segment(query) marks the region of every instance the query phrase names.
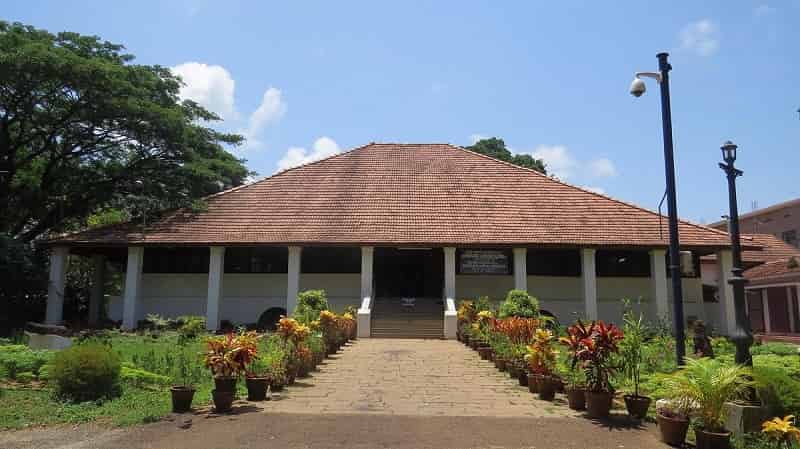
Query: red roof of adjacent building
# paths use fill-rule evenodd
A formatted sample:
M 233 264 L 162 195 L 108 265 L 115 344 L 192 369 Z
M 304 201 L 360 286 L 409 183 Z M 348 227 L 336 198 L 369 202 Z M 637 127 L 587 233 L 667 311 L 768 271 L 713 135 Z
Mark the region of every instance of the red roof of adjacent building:
M 776 260 L 785 259 L 795 256 L 800 257 L 800 249 L 797 248 L 770 234 L 741 234 L 741 243 L 745 248 L 742 252 L 742 261 L 745 268 Z M 701 258 L 701 262 L 716 263 L 716 255 L 708 255 Z
M 749 280 L 748 286 L 753 286 L 793 282 L 800 282 L 800 258 L 785 258 L 787 259 L 774 260 L 749 269 L 744 272 L 744 277 Z
M 373 143 L 326 159 L 284 171 L 262 180 L 207 197 L 207 211 L 195 213 L 185 210 L 174 212 L 149 225 L 143 236 L 139 225 L 126 224 L 79 232 L 51 240 L 50 244 L 94 245 L 165 244 L 288 244 L 501 245 L 664 247 L 668 245 L 667 220 L 654 212 L 561 182 L 548 176 L 448 144 L 381 144 Z M 682 246 L 708 249 L 729 247 L 728 234 L 703 226 L 681 221 L 679 230 Z

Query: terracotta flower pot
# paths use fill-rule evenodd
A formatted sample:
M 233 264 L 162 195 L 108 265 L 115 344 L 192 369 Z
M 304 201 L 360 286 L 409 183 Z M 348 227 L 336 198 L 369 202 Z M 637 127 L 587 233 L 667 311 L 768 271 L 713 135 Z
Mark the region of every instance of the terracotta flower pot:
M 656 418 L 662 441 L 663 442 L 669 445 L 678 447 L 682 446 L 685 440 L 689 425 L 689 421 L 686 419 L 682 419 L 667 417 L 657 413 Z
M 527 371 L 525 368 L 519 367 L 520 370 L 518 378 L 517 377 L 520 386 L 529 386 L 528 375 Z
M 600 392 L 586 391 L 586 409 L 588 417 L 595 419 L 602 418 L 606 418 L 609 416 L 612 405 L 613 393 L 607 392 Z
M 498 357 L 495 357 L 495 365 L 497 369 L 501 371 L 501 372 L 506 370 L 506 360 L 502 358 Z
M 554 378 L 551 376 L 541 376 L 537 381 L 539 385 L 538 390 L 539 399 L 547 401 L 553 401 L 555 397 L 556 391 L 558 387 L 558 379 Z
M 266 394 L 269 383 L 268 378 L 264 377 L 247 377 L 246 380 L 246 385 L 248 392 L 248 401 L 262 401 L 266 399 Z
M 224 391 L 212 390 L 212 396 L 216 413 L 226 413 L 232 411 L 232 404 L 234 400 L 234 393 L 229 391 Z
M 190 411 L 194 395 L 196 390 L 194 388 L 185 386 L 174 386 L 170 387 L 172 403 L 172 409 L 173 413 L 185 413 Z
M 510 377 L 513 379 L 517 379 L 519 377 L 520 373 L 520 368 L 512 362 L 508 362 L 506 367 Z
M 489 360 L 491 356 L 491 351 L 492 351 L 490 347 L 480 347 L 478 350 L 481 359 L 485 360 Z
M 566 391 L 569 409 L 581 411 L 586 409 L 586 390 L 583 388 L 567 388 Z
M 528 388 L 530 392 L 535 394 L 539 392 L 540 386 L 542 380 L 542 376 L 537 374 L 528 373 L 527 376 L 528 384 Z
M 236 377 L 214 377 L 215 387 L 216 391 L 221 391 L 234 392 L 235 394 L 236 389 L 237 379 Z
M 628 413 L 632 417 L 640 420 L 645 418 L 648 410 L 653 399 L 645 396 L 625 395 L 624 399 Z
M 721 433 L 711 432 L 701 429 L 695 429 L 696 443 L 696 449 L 730 449 L 731 447 L 730 441 L 731 433 L 729 432 L 725 432 Z

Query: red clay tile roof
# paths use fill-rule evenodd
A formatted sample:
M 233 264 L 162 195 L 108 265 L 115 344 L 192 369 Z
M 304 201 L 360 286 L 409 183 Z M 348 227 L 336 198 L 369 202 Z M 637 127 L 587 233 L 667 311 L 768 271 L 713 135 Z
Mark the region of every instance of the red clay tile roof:
M 741 234 L 742 246 L 760 246 L 760 249 L 753 247 L 742 250 L 742 260 L 744 263 L 744 267 L 752 266 L 771 261 L 788 258 L 794 256 L 800 257 L 800 249 L 796 248 L 771 234 Z M 702 256 L 701 261 L 713 263 L 717 260 L 715 255 Z
M 747 270 L 744 273 L 744 277 L 750 281 L 748 286 L 752 286 L 792 282 L 800 282 L 800 264 L 796 263 L 800 258 L 795 258 L 795 263 L 790 263 L 790 258 L 770 261 Z
M 148 226 L 145 238 L 129 224 L 86 231 L 51 240 L 49 244 L 64 243 L 76 245 L 135 244 L 273 244 L 505 245 L 666 247 L 668 243 L 667 220 L 648 210 L 560 182 L 537 172 L 512 165 L 448 144 L 377 144 L 373 143 L 329 158 L 285 171 L 260 181 L 207 197 L 208 209 L 201 213 L 178 211 Z M 727 233 L 681 221 L 680 234 L 682 246 L 707 249 L 730 247 Z

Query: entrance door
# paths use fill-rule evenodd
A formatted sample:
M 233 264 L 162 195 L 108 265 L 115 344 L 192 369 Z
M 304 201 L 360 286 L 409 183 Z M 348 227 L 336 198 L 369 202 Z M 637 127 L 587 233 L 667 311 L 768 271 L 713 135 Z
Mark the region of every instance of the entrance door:
M 768 305 L 770 318 L 771 332 L 776 333 L 790 333 L 790 324 L 788 304 L 787 291 L 785 287 L 774 287 L 767 289 Z
M 750 321 L 752 332 L 764 332 L 765 330 L 763 305 L 762 294 L 762 290 L 746 290 L 748 309 L 748 314 Z
M 418 298 L 427 297 L 440 298 L 442 294 L 444 270 L 443 250 L 440 248 L 422 249 L 375 248 L 374 269 L 376 297 L 409 297 Z

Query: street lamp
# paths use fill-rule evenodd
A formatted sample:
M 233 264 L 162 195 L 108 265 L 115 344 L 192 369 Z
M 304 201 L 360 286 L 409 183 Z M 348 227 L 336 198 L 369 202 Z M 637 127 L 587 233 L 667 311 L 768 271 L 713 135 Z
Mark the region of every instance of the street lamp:
M 735 180 L 744 173 L 734 166 L 737 154 L 737 145 L 730 141 L 725 141 L 721 147 L 724 163 L 719 163 L 720 168 L 727 174 L 729 201 L 729 231 L 731 240 L 733 259 L 732 277 L 728 282 L 732 285 L 735 314 L 735 328 L 732 336 L 730 336 L 736 347 L 735 360 L 737 364 L 752 366 L 752 357 L 750 353 L 750 347 L 753 342 L 753 338 L 750 327 L 750 323 L 745 310 L 745 285 L 748 281 L 742 275 L 742 267 L 738 213 L 737 198 Z
M 666 185 L 668 205 L 668 218 L 670 242 L 669 247 L 669 267 L 673 290 L 673 316 L 676 338 L 676 360 L 678 365 L 684 365 L 685 349 L 685 335 L 682 286 L 680 267 L 680 258 L 674 161 L 669 84 L 669 73 L 672 68 L 668 61 L 668 53 L 658 53 L 657 57 L 659 62 L 659 72 L 637 72 L 630 88 L 630 93 L 636 97 L 643 95 L 646 90 L 643 78 L 649 78 L 656 79 L 660 86 Z

